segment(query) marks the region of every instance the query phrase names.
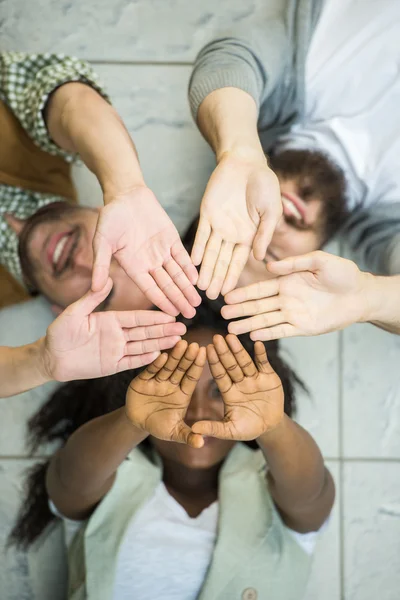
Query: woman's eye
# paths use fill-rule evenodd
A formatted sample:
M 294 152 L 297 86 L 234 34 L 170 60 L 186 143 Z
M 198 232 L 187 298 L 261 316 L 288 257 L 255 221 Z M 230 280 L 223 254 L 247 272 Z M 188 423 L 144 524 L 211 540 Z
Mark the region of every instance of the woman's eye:
M 216 384 L 212 385 L 210 390 L 210 394 L 213 399 L 221 399 L 221 394 Z

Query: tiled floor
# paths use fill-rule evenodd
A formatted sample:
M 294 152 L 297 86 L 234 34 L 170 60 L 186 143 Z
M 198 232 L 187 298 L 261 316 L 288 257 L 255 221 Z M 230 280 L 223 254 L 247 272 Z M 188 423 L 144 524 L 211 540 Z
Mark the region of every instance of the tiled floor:
M 0 29 L 3 49 L 28 51 L 60 51 L 77 54 L 94 62 L 97 70 L 105 82 L 137 145 L 146 179 L 182 231 L 196 211 L 213 162 L 213 156 L 193 125 L 187 106 L 186 91 L 191 62 L 199 48 L 217 31 L 238 23 L 252 25 L 264 18 L 266 0 L 117 0 L 92 0 L 84 3 L 67 0 L 3 0 L 0 4 Z M 302 395 L 298 400 L 300 421 L 316 436 L 337 483 L 337 503 L 328 528 L 322 535 L 306 600 L 398 600 L 400 594 L 400 339 L 366 325 L 316 338 L 288 340 L 283 344 L 285 353 L 310 389 L 310 396 Z M 25 421 L 49 393 L 50 387 L 0 402 L 0 541 L 5 539 L 18 504 L 22 470 L 31 464 L 24 443 Z M 56 530 L 45 544 L 26 555 L 10 551 L 0 558 L 0 600 L 61 600 L 65 569 L 60 533 Z M 42 333 L 37 323 L 51 318 L 48 307 L 41 299 L 31 304 L 32 318 L 25 319 L 19 307 L 0 314 L 0 344 L 27 342 Z M 83 168 L 76 168 L 81 199 L 86 203 L 97 204 L 101 198 L 97 184 Z

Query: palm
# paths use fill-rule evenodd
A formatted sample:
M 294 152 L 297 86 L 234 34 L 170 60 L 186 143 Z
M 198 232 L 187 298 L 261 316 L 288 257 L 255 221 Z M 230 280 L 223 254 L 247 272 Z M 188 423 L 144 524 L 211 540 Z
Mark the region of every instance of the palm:
M 275 406 L 275 397 L 277 390 L 282 387 L 279 377 L 271 370 L 268 374 L 259 372 L 253 377 L 247 377 L 241 382 L 232 384 L 226 392 L 222 392 L 225 409 L 225 420 L 230 431 L 233 439 L 242 440 L 254 439 L 273 426 L 279 419 L 281 411 L 279 406 Z
M 266 250 L 282 211 L 282 205 L 276 176 L 269 168 L 264 156 L 258 157 L 255 161 L 247 162 L 235 157 L 227 156 L 222 158 L 209 180 L 201 205 L 199 226 L 192 252 L 194 264 L 202 264 L 198 284 L 201 289 L 207 289 L 209 297 L 215 298 L 220 292 L 224 294 L 234 288 L 253 248 L 258 258 L 264 258 Z
M 179 435 L 190 400 L 190 396 L 184 393 L 178 384 L 168 381 L 160 383 L 153 379 L 149 381 L 143 380 L 138 377 L 131 383 L 130 388 L 135 393 L 135 401 L 128 408 L 129 413 L 135 422 L 140 423 L 142 428 L 156 437 L 160 439 L 172 439 Z
M 227 335 L 226 340 L 221 336 L 217 335 L 207 349 L 208 360 L 212 374 L 216 382 L 224 402 L 224 419 L 220 421 L 199 421 L 192 426 L 193 431 L 198 434 L 212 436 L 224 439 L 245 440 L 251 440 L 256 438 L 266 431 L 275 428 L 283 417 L 283 391 L 280 379 L 269 364 L 264 345 L 259 342 L 255 343 L 255 363 L 235 335 Z
M 93 312 L 111 291 L 112 283 L 110 278 L 101 292 L 90 291 L 82 298 L 67 308 L 48 328 L 45 340 L 45 364 L 51 377 L 60 381 L 107 376 L 126 369 L 136 368 L 150 363 L 160 351 L 174 346 L 186 328 L 180 323 L 175 323 L 174 318 L 159 311 L 121 311 Z
M 193 286 L 197 278 L 197 272 L 181 242 L 178 232 L 172 222 L 151 191 L 145 187 L 139 187 L 128 194 L 113 199 L 101 210 L 93 243 L 95 257 L 93 275 L 93 283 L 97 288 L 108 274 L 111 257 L 115 258 L 128 275 L 157 307 L 174 316 L 180 312 L 189 317 L 194 316 L 193 306 L 198 304 L 199 297 Z
M 141 373 L 131 382 L 126 399 L 126 409 L 128 417 L 135 426 L 160 439 L 186 443 L 195 447 L 200 447 L 204 444 L 201 436 L 194 434 L 189 426 L 183 421 L 194 390 L 203 369 L 205 360 L 205 352 L 196 343 L 189 346 L 182 340 L 175 347 L 169 356 L 161 355 L 146 370 Z

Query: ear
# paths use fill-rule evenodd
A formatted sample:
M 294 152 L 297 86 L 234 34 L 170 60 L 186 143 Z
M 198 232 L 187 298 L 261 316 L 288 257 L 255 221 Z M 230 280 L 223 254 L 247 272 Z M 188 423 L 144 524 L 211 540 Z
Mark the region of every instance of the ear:
M 18 218 L 9 213 L 5 213 L 4 218 L 7 223 L 16 234 L 18 236 L 19 236 L 27 220 Z
M 54 304 L 52 304 L 51 307 L 51 309 L 55 316 L 57 317 L 63 312 L 64 308 L 58 305 Z

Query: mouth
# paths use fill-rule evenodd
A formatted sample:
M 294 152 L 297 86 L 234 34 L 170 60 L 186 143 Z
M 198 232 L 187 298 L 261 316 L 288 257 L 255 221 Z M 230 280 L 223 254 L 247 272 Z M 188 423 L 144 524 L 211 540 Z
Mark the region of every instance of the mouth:
M 306 211 L 306 205 L 302 199 L 297 196 L 297 195 L 285 192 L 282 192 L 281 194 L 284 212 L 285 216 L 289 216 L 295 219 L 300 222 L 305 223 Z
M 77 230 L 54 234 L 50 239 L 47 245 L 46 251 L 48 262 L 53 273 L 56 277 L 62 274 L 68 265 L 71 259 L 77 244 L 78 238 L 78 234 Z

